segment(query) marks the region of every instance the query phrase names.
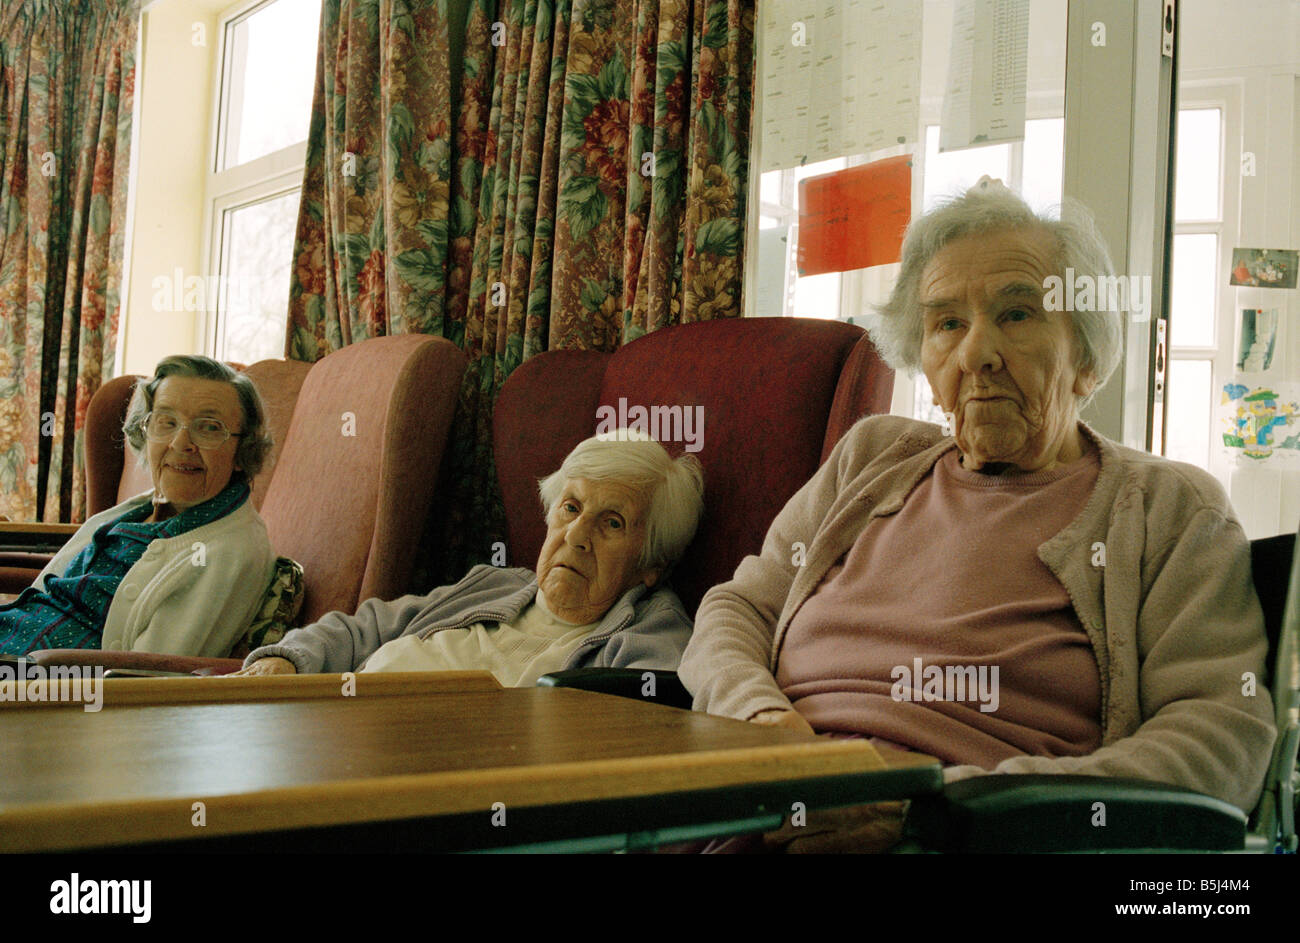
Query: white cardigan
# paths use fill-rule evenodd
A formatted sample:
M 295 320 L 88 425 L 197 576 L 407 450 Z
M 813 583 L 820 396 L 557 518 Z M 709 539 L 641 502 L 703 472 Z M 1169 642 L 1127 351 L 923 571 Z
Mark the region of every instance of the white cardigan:
M 226 657 L 255 617 L 272 577 L 275 559 L 265 524 L 249 499 L 226 516 L 174 537 L 152 540 L 142 557 L 129 570 L 116 590 L 104 624 L 101 648 L 107 650 L 127 650 L 214 657 Z M 72 560 L 92 539 L 99 527 L 152 500 L 152 490 L 89 518 L 43 570 L 33 585 L 44 591 L 46 576 L 61 576 Z

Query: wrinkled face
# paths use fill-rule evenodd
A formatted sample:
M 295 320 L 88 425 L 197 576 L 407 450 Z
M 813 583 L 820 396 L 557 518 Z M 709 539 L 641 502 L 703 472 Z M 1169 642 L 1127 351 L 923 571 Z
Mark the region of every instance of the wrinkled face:
M 548 517 L 547 536 L 538 559 L 537 576 L 549 610 L 563 620 L 580 625 L 599 620 L 624 593 L 640 581 L 651 587 L 658 577 L 658 571 L 641 569 L 638 564 L 645 536 L 646 497 L 641 490 L 616 481 L 573 478 L 565 482 L 563 494 Z
M 235 457 L 240 440 L 234 433 L 243 432 L 242 413 L 237 392 L 233 386 L 222 381 L 186 377 L 168 376 L 160 383 L 154 395 L 153 412 L 167 412 L 177 417 L 183 425 L 201 417 L 219 418 L 233 435 L 217 448 L 198 448 L 192 441 L 189 428 L 182 428 L 168 441 L 146 440 L 147 456 L 156 496 L 164 499 L 177 513 L 208 500 L 218 494 L 230 481 L 233 471 L 239 467 Z
M 964 466 L 975 471 L 989 463 L 1006 463 L 1022 471 L 1042 470 L 1078 459 L 1083 453 L 1083 440 L 1078 432 L 1075 395 L 1088 395 L 1094 384 L 1093 375 L 1077 371 L 1074 334 L 1069 312 L 1044 310 L 1044 280 L 1055 273 L 1053 240 L 1048 231 L 1037 229 L 1019 229 L 966 236 L 953 241 L 934 255 L 922 273 L 919 294 L 924 316 L 921 365 L 941 408 L 949 415 Z

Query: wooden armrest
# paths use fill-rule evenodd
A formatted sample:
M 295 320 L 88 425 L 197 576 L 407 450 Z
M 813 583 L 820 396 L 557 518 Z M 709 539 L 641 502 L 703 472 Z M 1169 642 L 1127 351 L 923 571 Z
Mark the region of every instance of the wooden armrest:
M 190 673 L 201 671 L 206 673 L 221 674 L 239 670 L 242 666 L 242 660 L 131 651 L 114 651 L 94 649 L 45 649 L 32 652 L 24 657 L 29 661 L 46 667 L 57 666 L 73 666 L 153 670 Z
M 14 552 L 0 552 L 0 596 L 10 596 L 15 597 L 32 584 L 39 574 L 52 559 L 51 555 Z M 0 598 L 0 605 L 12 600 Z
M 58 523 L 20 523 L 0 521 L 0 552 L 55 553 L 74 535 L 81 525 Z

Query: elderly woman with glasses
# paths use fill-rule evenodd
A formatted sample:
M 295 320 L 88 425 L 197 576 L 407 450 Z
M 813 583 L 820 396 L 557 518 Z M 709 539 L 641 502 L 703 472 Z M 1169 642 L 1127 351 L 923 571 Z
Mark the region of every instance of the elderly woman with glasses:
M 1079 410 L 1120 363 L 1124 314 L 1108 297 L 1116 282 L 1104 244 L 1083 207 L 1069 206 L 1064 220 L 1038 216 L 1014 193 L 989 182 L 913 221 L 905 238 L 898 282 L 872 329 L 873 341 L 895 368 L 924 372 L 947 428 L 890 415 L 862 419 L 774 520 L 761 550 L 703 598 L 679 674 L 701 710 L 811 732 L 860 737 L 938 757 L 949 781 L 983 773 L 1069 773 L 1138 778 L 1192 788 L 1250 810 L 1260 793 L 1275 734 L 1269 695 L 1262 683 L 1266 644 L 1261 607 L 1252 586 L 1249 544 L 1221 486 L 1205 471 L 1114 443 L 1080 420 Z M 842 818 L 843 846 L 828 834 L 809 848 L 853 847 L 851 824 Z M 888 831 L 865 819 L 860 836 L 870 844 Z M 1059 288 L 1071 268 L 1076 294 L 1067 306 Z M 797 844 L 812 834 L 795 828 L 783 835 Z
M 261 399 L 251 380 L 216 361 L 200 356 L 172 356 L 160 361 L 152 377 L 137 384 L 124 425 L 125 437 L 152 475 L 153 489 L 89 519 L 13 604 L 0 608 L 0 654 L 17 655 L 45 648 L 96 648 L 210 656 L 226 655 L 255 616 L 274 569 L 275 559 L 264 523 L 250 502 L 250 482 L 260 469 L 270 448 Z

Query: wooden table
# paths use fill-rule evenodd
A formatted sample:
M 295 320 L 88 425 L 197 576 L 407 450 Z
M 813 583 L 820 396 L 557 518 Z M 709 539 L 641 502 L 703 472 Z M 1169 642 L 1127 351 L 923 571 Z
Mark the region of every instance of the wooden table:
M 309 850 L 467 850 L 530 845 L 571 850 L 634 847 L 698 835 L 776 827 L 795 801 L 809 809 L 918 795 L 940 788 L 939 764 L 927 757 L 890 753 L 882 767 L 880 755 L 861 741 L 832 741 L 628 699 L 562 688 L 501 689 L 487 672 L 362 674 L 353 677 L 354 695 L 341 694 L 347 675 L 239 679 L 212 678 L 103 681 L 103 710 L 87 713 L 80 703 L 0 702 L 0 852 L 112 847 Z

